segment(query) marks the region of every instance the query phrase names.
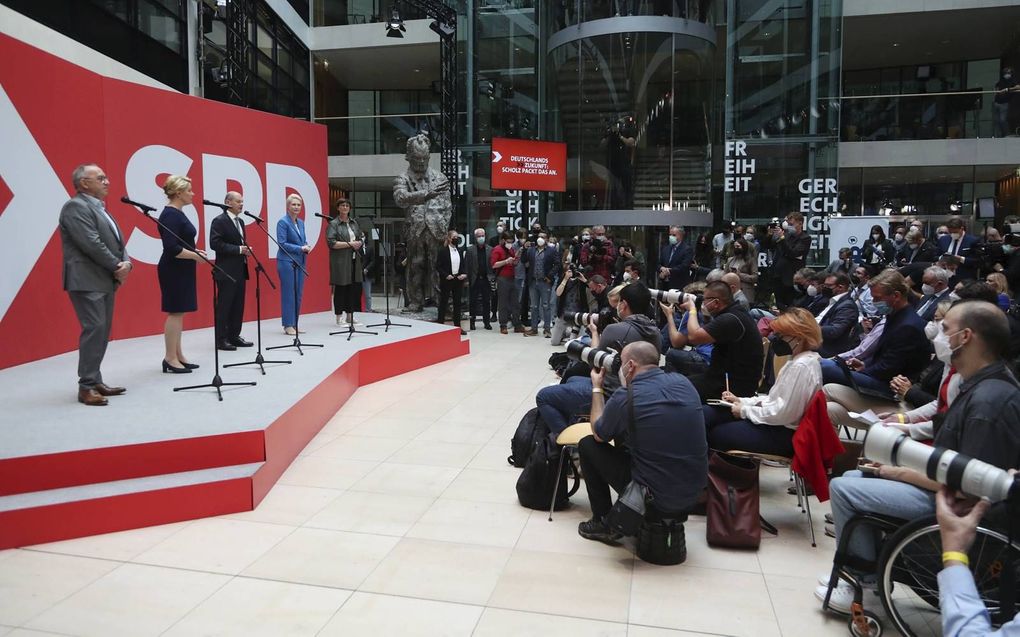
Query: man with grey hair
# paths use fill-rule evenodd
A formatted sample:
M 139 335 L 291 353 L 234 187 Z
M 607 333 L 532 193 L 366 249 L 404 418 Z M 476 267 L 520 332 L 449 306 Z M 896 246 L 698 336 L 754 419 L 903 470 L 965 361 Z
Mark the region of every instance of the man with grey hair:
M 898 266 L 904 266 L 916 263 L 920 264 L 931 263 L 937 259 L 937 249 L 935 245 L 927 241 L 921 229 L 913 225 L 906 233 L 904 244 L 899 250 L 896 257 L 896 262 Z
M 933 320 L 938 304 L 943 300 L 947 299 L 951 291 L 949 284 L 951 276 L 949 270 L 936 266 L 931 266 L 924 270 L 922 278 L 922 291 L 923 295 L 917 306 L 917 313 L 926 323 Z
M 218 269 L 214 271 L 217 286 L 216 327 L 216 341 L 218 349 L 232 351 L 240 347 L 249 347 L 253 344 L 240 336 L 243 320 L 246 280 L 250 277 L 246 257 L 252 253 L 246 242 L 244 224 L 240 217 L 243 210 L 243 197 L 239 192 L 231 191 L 226 194 L 224 201 L 227 209 L 211 221 L 209 245 L 215 252 Z
M 684 242 L 684 231 L 682 227 L 673 225 L 668 230 L 668 243 L 661 248 L 659 257 L 658 284 L 660 289 L 682 289 L 691 282 L 690 277 L 691 264 L 694 258 L 694 254 L 692 248 Z
M 104 202 L 109 190 L 109 180 L 102 169 L 92 162 L 75 167 L 71 180 L 77 194 L 64 204 L 58 217 L 63 256 L 63 282 L 81 326 L 78 372 L 79 380 L 78 402 L 90 406 L 108 405 L 107 397 L 123 394 L 126 388 L 108 386 L 103 381 L 101 366 L 108 344 L 113 318 L 115 292 L 128 277 L 132 266 L 125 249 L 126 240 L 116 222 L 105 208 Z
M 467 279 L 469 290 L 469 302 L 470 330 L 476 330 L 476 316 L 481 313 L 485 330 L 491 330 L 490 313 L 490 303 L 491 291 L 495 284 L 495 274 L 490 264 L 493 248 L 486 243 L 486 234 L 484 228 L 476 228 L 473 233 L 473 240 L 466 250 Z

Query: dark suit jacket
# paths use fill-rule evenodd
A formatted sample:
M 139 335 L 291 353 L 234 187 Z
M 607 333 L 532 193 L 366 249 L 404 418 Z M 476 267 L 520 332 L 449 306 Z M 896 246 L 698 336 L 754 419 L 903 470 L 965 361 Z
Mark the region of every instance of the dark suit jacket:
M 897 254 L 897 266 L 903 266 L 915 263 L 932 263 L 938 260 L 938 250 L 936 246 L 926 239 L 923 244 L 916 250 L 908 244 L 904 245 Z
M 541 256 L 542 271 L 545 273 L 545 277 L 550 283 L 555 280 L 559 270 L 559 253 L 554 249 L 547 246 Z M 525 251 L 524 256 L 528 273 L 529 280 L 532 279 L 535 269 L 535 261 L 538 256 L 538 251 L 536 247 L 532 246 Z
M 687 243 L 680 243 L 674 246 L 668 243 L 661 248 L 658 263 L 660 267 L 668 267 L 671 275 L 667 281 L 663 281 L 656 276 L 656 281 L 659 282 L 660 288 L 681 290 L 690 283 L 690 270 L 694 255 L 692 248 Z
M 456 276 L 467 273 L 467 264 L 465 258 L 465 252 L 462 248 L 457 248 L 460 258 L 460 263 L 456 272 L 452 271 L 452 266 L 449 247 L 445 245 L 437 249 L 437 254 L 435 266 L 441 282 L 446 281 L 446 277 L 451 275 Z
M 912 376 L 925 368 L 930 361 L 931 346 L 924 332 L 925 322 L 917 314 L 913 307 L 907 306 L 901 310 L 887 316 L 885 328 L 877 343 L 870 363 L 862 370 L 864 374 L 887 382 L 897 375 Z
M 63 254 L 63 288 L 68 291 L 99 292 L 113 292 L 119 284 L 113 274 L 120 262 L 128 260 L 119 226 L 114 230 L 99 206 L 81 193 L 66 202 L 60 212 L 59 223 Z
M 857 345 L 857 340 L 854 335 L 854 329 L 857 324 L 858 314 L 858 308 L 850 293 L 846 295 L 829 308 L 825 315 L 819 323 L 824 341 L 818 353 L 824 358 L 828 358 L 851 349 Z
M 976 279 L 978 268 L 981 263 L 981 258 L 971 252 L 977 242 L 977 238 L 969 234 L 964 234 L 961 240 L 961 244 L 957 252 L 958 256 L 964 257 L 964 261 L 957 269 L 956 276 L 958 280 Z M 938 239 L 938 253 L 940 256 L 946 254 L 949 250 L 952 243 L 952 239 L 951 235 L 946 235 Z
M 923 314 L 919 314 L 920 318 L 926 323 L 933 320 L 938 304 L 943 300 L 948 298 L 948 296 L 952 291 L 952 287 L 947 287 L 942 293 L 935 295 L 926 295 L 921 298 L 916 305 L 915 312 L 919 312 L 931 298 L 936 300 L 928 305 Z
M 787 233 L 784 239 L 778 241 L 773 238 L 771 234 L 767 234 L 763 242 L 763 247 L 774 250 L 773 264 L 772 268 L 774 276 L 785 286 L 791 286 L 793 282 L 793 277 L 796 272 L 804 267 L 806 256 L 811 247 L 811 236 L 804 231 L 795 235 Z
M 469 246 L 465 252 L 467 262 L 466 269 L 469 284 L 473 283 L 478 275 L 478 255 L 479 247 L 477 244 Z M 486 244 L 484 247 L 484 269 L 481 274 L 490 282 L 494 282 L 495 275 L 491 266 L 491 257 L 493 248 Z
M 216 265 L 235 280 L 245 280 L 249 278 L 247 259 L 240 251 L 245 242 L 245 238 L 227 213 L 223 212 L 215 217 L 210 225 L 210 245 L 216 254 Z M 216 278 L 221 280 L 225 279 L 220 272 L 216 272 Z

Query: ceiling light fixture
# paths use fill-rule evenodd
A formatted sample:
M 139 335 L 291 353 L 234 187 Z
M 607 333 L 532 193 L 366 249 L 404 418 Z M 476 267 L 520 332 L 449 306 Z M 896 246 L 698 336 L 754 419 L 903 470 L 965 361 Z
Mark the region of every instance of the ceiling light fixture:
M 407 32 L 397 7 L 393 6 L 391 9 L 391 18 L 385 23 L 386 33 L 386 37 L 395 38 L 403 38 L 403 32 Z

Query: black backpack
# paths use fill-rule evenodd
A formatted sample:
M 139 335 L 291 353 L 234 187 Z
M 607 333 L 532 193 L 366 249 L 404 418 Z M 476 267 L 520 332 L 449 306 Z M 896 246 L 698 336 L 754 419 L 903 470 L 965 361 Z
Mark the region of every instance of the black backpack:
M 543 435 L 536 441 L 526 464 L 517 481 L 516 488 L 520 504 L 525 507 L 538 510 L 548 510 L 552 502 L 554 489 L 557 495 L 553 510 L 561 510 L 569 504 L 569 497 L 578 491 L 580 485 L 579 473 L 569 455 L 565 458 L 574 476 L 573 486 L 567 491 L 567 478 L 568 466 L 564 466 L 557 481 L 558 464 L 560 459 L 560 449 L 547 435 Z M 542 428 L 549 433 L 543 422 Z
M 511 441 L 511 454 L 508 458 L 508 463 L 518 468 L 523 468 L 527 463 L 537 439 L 547 436 L 550 432 L 547 426 L 541 419 L 537 407 L 528 411 L 522 418 Z

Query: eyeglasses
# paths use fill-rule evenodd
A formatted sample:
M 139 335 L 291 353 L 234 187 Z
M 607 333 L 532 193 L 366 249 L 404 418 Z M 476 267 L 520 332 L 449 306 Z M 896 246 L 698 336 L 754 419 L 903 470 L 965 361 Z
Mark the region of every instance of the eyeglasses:
M 104 182 L 109 182 L 109 178 L 105 175 L 97 175 L 99 176 L 89 177 L 85 177 L 82 179 L 95 180 L 93 181 Z

